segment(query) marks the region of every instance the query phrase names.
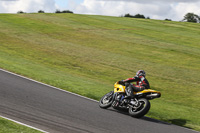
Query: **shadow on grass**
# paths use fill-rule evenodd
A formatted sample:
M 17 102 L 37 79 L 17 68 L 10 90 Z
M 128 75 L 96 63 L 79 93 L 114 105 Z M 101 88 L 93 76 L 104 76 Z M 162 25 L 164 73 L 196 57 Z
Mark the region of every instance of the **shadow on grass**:
M 165 120 L 172 124 L 180 126 L 191 129 L 193 129 L 193 128 L 186 126 L 186 123 L 190 120 L 182 119 L 172 119 L 168 120 Z
M 145 116 L 141 118 L 139 118 L 143 120 L 152 122 L 157 123 L 169 125 L 170 125 L 172 124 L 164 121 L 163 121 L 151 118 Z
M 190 120 L 182 119 L 176 119 L 162 120 L 164 121 L 153 119 L 154 118 L 144 117 L 146 116 L 142 117 L 141 119 L 152 122 L 163 124 L 171 125 L 173 125 L 171 124 L 183 127 L 190 129 L 193 129 L 191 128 L 187 126 L 186 127 L 186 123 Z
M 182 119 L 175 119 L 163 120 L 159 120 L 144 116 L 145 117 L 139 118 L 135 118 L 138 119 L 151 122 L 162 124 L 171 125 L 176 125 L 191 129 L 193 129 L 184 125 L 186 125 L 186 123 L 190 120 Z M 119 109 L 115 110 L 117 109 L 113 109 L 110 108 L 106 110 L 117 112 L 121 114 L 128 115 L 129 115 L 128 111 L 127 110 Z

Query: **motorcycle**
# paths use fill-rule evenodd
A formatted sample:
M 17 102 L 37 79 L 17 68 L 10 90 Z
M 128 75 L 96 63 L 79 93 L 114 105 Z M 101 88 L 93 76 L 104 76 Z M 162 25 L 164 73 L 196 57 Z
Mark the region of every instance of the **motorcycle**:
M 142 91 L 137 92 L 133 92 L 134 94 L 134 98 L 130 99 L 127 99 L 126 96 L 126 90 L 125 92 L 126 87 L 125 84 L 117 82 L 114 85 L 114 91 L 112 91 L 106 94 L 100 99 L 99 104 L 100 108 L 106 109 L 112 106 L 115 109 L 123 109 L 127 110 L 130 116 L 137 118 L 143 117 L 146 113 L 147 114 L 150 109 L 150 105 L 151 107 L 149 100 L 153 100 L 152 99 L 161 97 L 161 93 L 158 91 L 157 91 L 150 89 L 145 89 Z

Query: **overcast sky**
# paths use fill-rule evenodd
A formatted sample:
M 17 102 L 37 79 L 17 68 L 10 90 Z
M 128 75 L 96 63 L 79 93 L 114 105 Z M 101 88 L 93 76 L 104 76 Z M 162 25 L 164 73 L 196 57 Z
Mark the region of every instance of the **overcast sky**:
M 70 10 L 78 14 L 92 14 L 99 15 L 118 16 L 125 15 L 123 14 L 129 13 L 133 15 L 138 14 L 142 14 L 147 17 L 149 17 L 152 19 L 159 19 L 163 20 L 167 18 L 173 20 L 178 21 L 182 20 L 184 15 L 189 12 L 196 13 L 194 14 L 200 15 L 200 0 L 0 0 L 0 13 L 16 13 L 21 10 L 22 11 L 29 13 L 30 12 L 36 12 L 40 10 L 44 10 L 46 12 L 55 12 L 57 9 L 62 10 Z

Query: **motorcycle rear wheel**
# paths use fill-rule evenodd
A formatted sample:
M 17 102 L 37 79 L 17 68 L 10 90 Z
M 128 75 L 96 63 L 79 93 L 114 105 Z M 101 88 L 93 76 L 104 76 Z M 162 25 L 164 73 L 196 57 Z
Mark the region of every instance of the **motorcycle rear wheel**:
M 147 99 L 143 98 L 139 99 L 138 98 L 139 104 L 139 106 L 138 107 L 134 106 L 130 106 L 129 109 L 129 113 L 132 117 L 139 118 L 143 117 L 146 113 L 147 114 L 150 108 L 150 103 Z
M 114 92 L 112 91 L 106 94 L 100 99 L 99 104 L 100 108 L 104 108 L 105 109 L 111 106 L 113 101 L 113 96 Z

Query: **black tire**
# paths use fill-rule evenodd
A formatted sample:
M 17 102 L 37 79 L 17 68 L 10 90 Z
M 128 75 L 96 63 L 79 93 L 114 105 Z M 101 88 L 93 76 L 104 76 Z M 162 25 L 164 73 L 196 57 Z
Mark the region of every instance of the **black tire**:
M 147 114 L 150 108 L 150 103 L 147 99 L 143 98 L 139 99 L 138 100 L 140 104 L 139 107 L 135 107 L 134 105 L 134 107 L 130 106 L 129 109 L 129 113 L 132 117 L 139 118 L 143 117 L 146 113 Z
M 112 91 L 103 96 L 99 102 L 99 104 L 100 108 L 104 108 L 105 109 L 111 106 L 113 101 L 113 96 L 114 92 Z

